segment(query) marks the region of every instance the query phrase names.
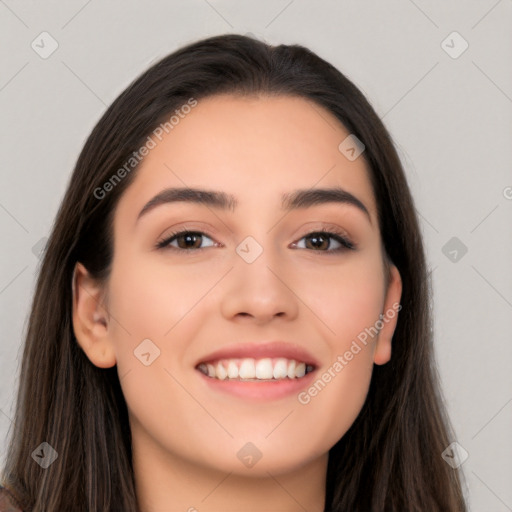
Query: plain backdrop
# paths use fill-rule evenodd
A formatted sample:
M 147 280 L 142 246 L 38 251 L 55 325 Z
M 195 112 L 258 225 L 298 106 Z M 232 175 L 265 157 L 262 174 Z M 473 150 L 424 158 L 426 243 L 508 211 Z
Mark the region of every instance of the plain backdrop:
M 5 440 L 11 421 L 22 346 L 39 261 L 38 255 L 47 237 L 77 157 L 85 139 L 106 108 L 130 82 L 153 62 L 188 42 L 207 36 L 229 32 L 250 33 L 270 43 L 304 44 L 340 69 L 364 92 L 392 134 L 405 167 L 422 226 L 434 291 L 435 349 L 443 391 L 460 446 L 469 454 L 462 466 L 471 511 L 512 511 L 512 369 L 512 240 L 511 236 L 512 204 L 512 0 L 456 2 L 408 0 L 378 1 L 320 1 L 288 0 L 248 2 L 228 0 L 156 1 L 115 1 L 19 2 L 4 0 L 0 2 L 0 128 L 1 132 L 0 195 L 1 266 L 0 278 L 0 457 L 5 454 Z

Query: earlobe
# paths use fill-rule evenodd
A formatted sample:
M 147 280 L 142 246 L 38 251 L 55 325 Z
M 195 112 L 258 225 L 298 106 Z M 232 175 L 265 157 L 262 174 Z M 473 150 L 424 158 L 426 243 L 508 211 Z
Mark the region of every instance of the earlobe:
M 392 339 L 397 323 L 399 312 L 401 308 L 400 302 L 402 291 L 402 282 L 400 274 L 396 266 L 391 264 L 390 267 L 390 277 L 385 299 L 384 304 L 384 309 L 381 315 L 378 325 L 380 329 L 374 353 L 374 363 L 380 365 L 386 364 L 391 359 L 392 347 Z
M 115 353 L 109 330 L 109 315 L 102 303 L 104 291 L 102 286 L 90 276 L 83 264 L 77 262 L 74 269 L 72 279 L 72 316 L 73 330 L 78 343 L 91 362 L 101 368 L 110 368 L 116 364 Z

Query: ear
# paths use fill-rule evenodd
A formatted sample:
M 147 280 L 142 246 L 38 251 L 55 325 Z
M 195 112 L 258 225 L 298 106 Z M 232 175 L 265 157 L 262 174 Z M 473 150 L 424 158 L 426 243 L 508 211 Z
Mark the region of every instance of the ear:
M 82 264 L 78 262 L 75 266 L 72 279 L 73 312 L 72 317 L 74 334 L 83 351 L 94 365 L 101 368 L 110 368 L 116 364 L 115 353 L 108 328 L 110 320 L 108 312 L 102 304 L 104 291 L 102 286 L 90 276 L 88 272 Z
M 379 332 L 374 352 L 374 363 L 380 365 L 387 363 L 391 359 L 392 339 L 397 323 L 399 311 L 401 308 L 400 302 L 402 291 L 402 282 L 400 274 L 395 265 L 390 264 L 390 276 L 384 303 L 384 309 L 380 317 L 382 324 L 379 321 L 379 327 L 382 326 Z

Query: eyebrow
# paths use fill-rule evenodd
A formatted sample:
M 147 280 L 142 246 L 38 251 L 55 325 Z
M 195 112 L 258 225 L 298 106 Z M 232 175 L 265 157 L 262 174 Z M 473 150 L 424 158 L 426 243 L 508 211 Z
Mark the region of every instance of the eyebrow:
M 138 215 L 137 221 L 148 212 L 160 205 L 178 202 L 185 202 L 203 205 L 226 211 L 234 211 L 239 203 L 233 195 L 218 191 L 207 190 L 187 187 L 188 188 L 168 188 L 161 191 L 146 203 Z M 339 203 L 353 206 L 365 213 L 371 225 L 370 213 L 363 202 L 349 192 L 339 187 L 329 188 L 300 189 L 281 195 L 281 208 L 285 211 L 308 208 L 314 206 L 329 203 Z

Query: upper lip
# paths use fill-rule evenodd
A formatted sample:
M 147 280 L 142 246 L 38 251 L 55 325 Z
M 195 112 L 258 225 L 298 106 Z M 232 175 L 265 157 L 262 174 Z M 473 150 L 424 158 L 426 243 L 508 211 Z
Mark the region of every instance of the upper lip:
M 316 360 L 305 348 L 293 343 L 281 341 L 269 341 L 271 342 L 249 343 L 244 344 L 240 343 L 226 346 L 203 357 L 197 362 L 196 366 L 202 363 L 217 361 L 221 359 L 250 358 L 258 359 L 267 358 L 281 358 L 291 359 L 311 365 L 316 368 L 319 364 Z

